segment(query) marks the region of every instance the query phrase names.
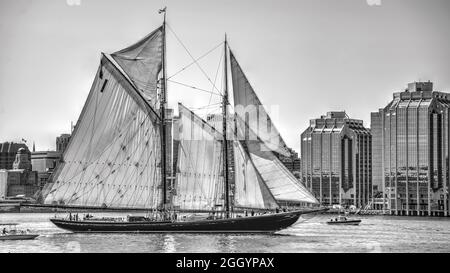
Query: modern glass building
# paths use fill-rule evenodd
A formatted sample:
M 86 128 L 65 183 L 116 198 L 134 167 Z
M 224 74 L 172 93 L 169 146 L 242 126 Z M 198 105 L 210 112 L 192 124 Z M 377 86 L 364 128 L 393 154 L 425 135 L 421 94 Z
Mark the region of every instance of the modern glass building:
M 302 180 L 307 187 L 311 190 L 322 205 L 328 205 L 339 204 L 345 206 L 354 205 L 358 207 L 365 207 L 372 199 L 372 186 L 371 159 L 372 139 L 370 131 L 363 126 L 363 120 L 350 119 L 345 112 L 328 112 L 327 115 L 322 116 L 318 119 L 314 119 L 310 120 L 310 125 L 301 135 L 301 148 Z
M 389 209 L 393 215 L 429 215 L 440 216 L 449 215 L 448 207 L 449 203 L 448 193 L 449 179 L 449 154 L 450 140 L 449 136 L 450 94 L 433 91 L 433 82 L 415 82 L 408 85 L 407 89 L 403 92 L 394 93 L 392 101 L 385 107 L 371 115 L 371 127 L 373 134 L 373 182 L 377 187 L 386 202 L 385 209 Z

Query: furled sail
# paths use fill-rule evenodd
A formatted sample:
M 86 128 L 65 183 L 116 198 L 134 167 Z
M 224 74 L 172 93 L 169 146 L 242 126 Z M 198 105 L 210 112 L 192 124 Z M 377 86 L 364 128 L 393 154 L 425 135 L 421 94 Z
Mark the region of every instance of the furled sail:
M 235 177 L 234 184 L 235 182 L 234 203 L 234 207 L 267 209 L 273 209 L 279 206 L 264 182 L 241 143 L 240 141 L 233 141 L 234 157 L 234 171 Z
M 236 135 L 238 139 L 246 139 L 241 141 L 245 146 L 256 169 L 267 187 L 277 202 L 310 203 L 318 203 L 317 199 L 309 191 L 283 164 L 278 158 L 266 145 L 249 127 L 243 120 L 236 115 L 236 124 L 237 130 Z
M 156 109 L 157 107 L 157 81 L 162 65 L 163 33 L 162 26 L 148 35 L 138 42 L 124 49 L 110 55 L 114 58 L 114 59 L 131 79 L 144 98 L 149 101 L 152 106 Z
M 249 82 L 231 51 L 230 52 L 230 58 L 232 78 L 235 111 L 238 116 L 248 124 L 249 128 L 254 131 L 265 144 L 266 147 L 273 151 L 285 156 L 290 156 L 290 153 L 285 143 L 280 134 L 275 127 L 271 119 Z
M 147 45 L 155 43 L 154 39 L 159 40 L 150 35 L 148 39 L 118 53 L 114 56 L 102 55 L 101 63 L 91 89 L 68 146 L 63 156 L 63 161 L 58 167 L 53 179 L 53 183 L 44 200 L 45 204 L 124 208 L 159 208 L 162 203 L 160 137 L 159 118 L 148 98 L 156 94 L 156 90 L 145 89 L 140 80 L 144 79 L 144 74 L 151 72 L 146 78 L 146 82 L 155 83 L 161 65 L 160 54 L 152 57 L 150 62 L 145 59 L 155 52 L 154 47 Z M 152 33 L 157 36 L 159 29 Z M 131 60 L 134 55 L 135 61 Z
M 223 137 L 209 124 L 181 104 L 179 104 L 179 142 L 175 190 L 175 194 L 173 197 L 173 203 L 174 207 L 184 210 L 211 210 L 220 205 L 223 205 L 223 154 L 222 143 Z

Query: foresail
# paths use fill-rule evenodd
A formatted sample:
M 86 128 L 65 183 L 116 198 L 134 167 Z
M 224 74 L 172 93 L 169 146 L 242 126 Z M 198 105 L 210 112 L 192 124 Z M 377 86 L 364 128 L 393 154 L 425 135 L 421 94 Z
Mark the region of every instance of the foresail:
M 214 209 L 216 205 L 223 205 L 223 165 L 222 142 L 222 135 L 202 119 L 179 103 L 179 142 L 175 189 L 175 193 L 173 197 L 173 204 L 175 208 L 187 210 L 210 210 Z
M 273 196 L 278 202 L 311 203 L 318 203 L 317 199 L 310 192 L 284 165 L 273 152 L 266 147 L 264 142 L 260 140 L 256 134 L 243 122 L 243 120 L 236 116 L 237 129 L 237 139 L 244 139 L 245 146 L 256 169 L 259 173 L 264 182 Z
M 258 136 L 266 145 L 269 149 L 285 156 L 289 156 L 290 154 L 285 143 L 262 104 L 249 82 L 233 54 L 230 51 L 230 58 L 232 78 L 235 111 L 238 116 L 248 124 L 249 128 L 255 132 Z
M 138 42 L 124 49 L 110 55 L 114 58 L 114 59 L 131 79 L 134 84 L 141 93 L 144 98 L 156 109 L 157 107 L 157 88 L 158 74 L 160 73 L 162 66 L 162 59 L 163 37 L 162 26 L 148 35 Z
M 158 208 L 162 199 L 160 163 L 160 136 L 158 118 L 152 108 L 136 90 L 126 77 L 113 63 L 107 56 L 103 55 L 100 66 L 89 94 L 68 146 L 63 156 L 63 161 L 58 168 L 53 181 L 54 182 L 45 199 L 45 204 L 124 208 Z
M 273 209 L 279 206 L 263 181 L 245 150 L 240 141 L 234 141 L 233 144 L 234 154 L 235 182 L 234 205 L 236 207 L 264 209 Z

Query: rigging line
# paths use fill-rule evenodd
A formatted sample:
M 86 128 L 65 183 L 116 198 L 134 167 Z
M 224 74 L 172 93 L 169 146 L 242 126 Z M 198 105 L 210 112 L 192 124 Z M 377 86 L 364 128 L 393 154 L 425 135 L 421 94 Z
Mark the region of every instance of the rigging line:
M 218 66 L 216 72 L 214 80 L 214 85 L 212 86 L 212 90 L 211 90 L 212 92 L 215 84 L 216 84 L 218 75 L 219 74 L 219 70 L 221 66 L 222 60 L 224 56 L 224 53 L 222 53 L 221 58 L 220 58 Z M 208 102 L 209 105 L 211 102 L 212 96 L 211 94 Z M 208 114 L 210 114 L 209 112 Z
M 190 52 L 187 48 L 182 42 L 177 35 L 170 26 L 170 25 L 167 24 L 167 25 L 169 29 L 174 35 L 177 40 L 183 47 L 188 54 L 194 61 L 194 62 L 204 75 L 211 84 L 213 84 L 214 88 L 221 94 L 220 90 L 215 87 L 215 86 L 207 74 L 202 68 L 199 63 L 198 63 Z
M 182 72 L 194 64 L 202 59 L 208 55 L 216 49 L 220 47 L 223 43 L 223 41 L 216 46 L 201 56 L 199 57 L 189 64 L 185 66 L 181 69 L 166 79 L 168 79 L 168 80 Z
M 205 92 L 216 95 L 217 96 L 222 96 L 219 94 L 215 93 L 208 90 L 203 89 L 195 87 L 196 86 L 191 86 L 183 83 L 171 80 L 167 80 L 170 82 L 184 86 L 190 88 L 200 91 Z
M 209 104 L 204 106 L 198 107 L 186 107 L 192 111 L 196 110 L 200 110 L 210 108 L 217 108 L 217 106 L 221 104 L 221 102 L 217 102 L 219 103 Z

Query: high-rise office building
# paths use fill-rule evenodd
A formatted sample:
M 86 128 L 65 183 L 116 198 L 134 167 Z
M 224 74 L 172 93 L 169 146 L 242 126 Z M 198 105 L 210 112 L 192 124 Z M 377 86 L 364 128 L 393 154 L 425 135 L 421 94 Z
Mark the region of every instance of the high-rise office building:
M 450 94 L 434 91 L 432 82 L 416 82 L 408 84 L 408 88 L 403 92 L 394 93 L 392 101 L 385 107 L 371 115 L 371 126 L 373 133 L 373 183 L 378 186 L 382 196 L 386 201 L 385 209 L 389 209 L 392 214 L 403 215 L 434 215 L 438 216 L 449 215 L 449 202 L 448 189 L 449 185 L 450 113 Z
M 311 190 L 322 205 L 330 205 L 339 204 L 343 206 L 349 206 L 354 205 L 358 207 L 364 207 L 372 201 L 372 197 L 371 148 L 371 143 L 372 139 L 370 131 L 364 127 L 362 120 L 350 119 L 345 112 L 329 112 L 317 119 L 310 120 L 310 125 L 301 135 L 301 161 L 302 167 L 301 171 L 303 183 Z

